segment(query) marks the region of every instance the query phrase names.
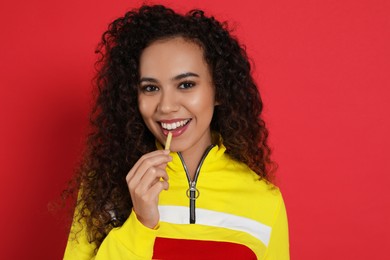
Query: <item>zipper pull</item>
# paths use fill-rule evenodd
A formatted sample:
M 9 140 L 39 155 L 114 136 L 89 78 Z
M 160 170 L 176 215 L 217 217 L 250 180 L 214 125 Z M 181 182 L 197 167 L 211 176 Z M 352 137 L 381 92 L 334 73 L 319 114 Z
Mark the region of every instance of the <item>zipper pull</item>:
M 198 189 L 196 187 L 196 183 L 195 181 L 191 181 L 189 186 L 190 186 L 188 190 L 187 188 L 186 194 L 188 198 L 192 200 L 196 200 L 199 197 L 200 193 Z

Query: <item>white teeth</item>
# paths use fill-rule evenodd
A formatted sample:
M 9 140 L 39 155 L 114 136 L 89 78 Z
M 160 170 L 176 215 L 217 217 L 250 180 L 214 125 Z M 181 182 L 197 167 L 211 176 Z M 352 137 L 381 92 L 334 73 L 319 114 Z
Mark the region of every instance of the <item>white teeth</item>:
M 173 130 L 179 127 L 186 125 L 189 121 L 189 119 L 185 119 L 187 120 L 184 120 L 176 122 L 170 124 L 166 123 L 161 123 L 162 128 L 169 130 Z

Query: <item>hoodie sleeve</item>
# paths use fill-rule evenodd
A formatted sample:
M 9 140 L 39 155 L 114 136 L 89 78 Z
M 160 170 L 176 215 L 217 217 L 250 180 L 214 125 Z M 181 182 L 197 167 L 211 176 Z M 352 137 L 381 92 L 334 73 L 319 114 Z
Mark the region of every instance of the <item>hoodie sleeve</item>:
M 288 224 L 286 211 L 284 202 L 282 197 L 280 197 L 279 209 L 277 210 L 275 220 L 272 229 L 271 236 L 266 255 L 264 260 L 290 260 L 289 251 L 289 241 Z
M 100 246 L 95 256 L 94 245 L 88 242 L 87 235 L 84 228 L 81 228 L 82 223 L 75 222 L 73 223 L 71 232 L 76 231 L 76 239 L 70 235 L 63 260 L 88 260 L 92 259 L 99 260 L 114 259 L 123 260 L 127 259 L 142 260 L 151 259 L 153 255 L 154 242 L 156 238 L 158 226 L 154 229 L 147 228 L 143 224 L 139 222 L 134 211 L 133 210 L 129 217 L 122 226 L 111 230 Z

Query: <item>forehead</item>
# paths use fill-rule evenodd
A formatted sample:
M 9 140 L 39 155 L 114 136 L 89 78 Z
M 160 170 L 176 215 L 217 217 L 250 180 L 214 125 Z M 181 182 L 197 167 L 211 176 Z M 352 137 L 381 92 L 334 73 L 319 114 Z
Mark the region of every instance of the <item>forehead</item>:
M 154 42 L 146 48 L 143 51 L 140 58 L 140 75 L 143 76 L 160 77 L 164 75 L 167 76 L 174 76 L 186 72 L 209 73 L 209 69 L 204 57 L 204 53 L 202 47 L 198 44 L 190 40 L 180 37 L 159 40 Z

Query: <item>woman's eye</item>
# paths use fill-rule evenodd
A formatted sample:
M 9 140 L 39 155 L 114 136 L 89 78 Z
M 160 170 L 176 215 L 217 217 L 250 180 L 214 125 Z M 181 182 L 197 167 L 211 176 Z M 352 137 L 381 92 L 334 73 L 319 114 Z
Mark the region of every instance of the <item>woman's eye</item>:
M 160 89 L 156 86 L 152 85 L 144 85 L 146 86 L 141 86 L 142 93 L 143 92 L 154 92 L 159 90 Z
M 191 88 L 195 86 L 195 83 L 193 82 L 182 82 L 179 86 L 179 88 L 183 89 L 187 89 Z

